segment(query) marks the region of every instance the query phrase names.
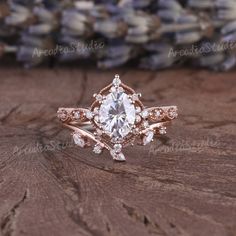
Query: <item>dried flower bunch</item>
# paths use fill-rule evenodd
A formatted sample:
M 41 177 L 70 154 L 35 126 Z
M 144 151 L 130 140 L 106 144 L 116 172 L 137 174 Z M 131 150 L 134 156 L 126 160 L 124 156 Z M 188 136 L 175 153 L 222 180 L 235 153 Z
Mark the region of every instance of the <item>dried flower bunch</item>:
M 60 61 L 69 61 L 83 59 L 91 59 L 95 60 L 99 68 L 109 68 L 122 65 L 132 60 L 140 67 L 154 70 L 170 67 L 179 63 L 185 63 L 217 70 L 228 70 L 236 66 L 236 0 L 114 0 L 110 1 L 96 0 L 92 1 L 54 0 L 8 0 L 0 3 L 0 56 L 10 53 L 15 53 L 17 60 L 24 63 L 28 67 L 37 65 L 52 57 Z

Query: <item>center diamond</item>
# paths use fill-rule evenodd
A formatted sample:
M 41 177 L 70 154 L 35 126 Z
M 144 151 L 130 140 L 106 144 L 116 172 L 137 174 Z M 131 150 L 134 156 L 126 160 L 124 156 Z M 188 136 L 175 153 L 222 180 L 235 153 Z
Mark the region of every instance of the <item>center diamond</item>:
M 128 134 L 129 134 L 135 122 L 135 107 L 131 102 L 128 96 L 125 92 L 121 92 L 117 91 L 116 92 L 110 93 L 106 96 L 100 108 L 99 114 L 100 122 L 103 127 L 104 131 L 111 134 L 112 137 L 117 138 L 123 138 Z

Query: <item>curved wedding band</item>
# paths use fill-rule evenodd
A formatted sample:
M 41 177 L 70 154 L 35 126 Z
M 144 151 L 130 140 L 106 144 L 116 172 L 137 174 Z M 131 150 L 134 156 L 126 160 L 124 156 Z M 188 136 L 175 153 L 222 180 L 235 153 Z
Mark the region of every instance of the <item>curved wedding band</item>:
M 173 119 L 177 118 L 177 106 L 166 106 L 145 108 L 140 100 L 141 94 L 137 94 L 134 90 L 121 82 L 118 75 L 116 75 L 112 83 L 101 90 L 98 94 L 94 94 L 95 101 L 93 103 L 90 108 L 59 108 L 57 113 L 58 117 L 65 127 L 74 130 L 72 134 L 75 144 L 81 147 L 89 147 L 94 144 L 93 151 L 97 154 L 102 153 L 103 149 L 107 149 L 110 153 L 114 160 L 121 161 L 125 161 L 125 157 L 122 151 L 123 148 L 129 145 L 133 145 L 136 143 L 140 145 L 146 145 L 152 141 L 155 135 L 162 135 L 166 133 L 166 127 Z

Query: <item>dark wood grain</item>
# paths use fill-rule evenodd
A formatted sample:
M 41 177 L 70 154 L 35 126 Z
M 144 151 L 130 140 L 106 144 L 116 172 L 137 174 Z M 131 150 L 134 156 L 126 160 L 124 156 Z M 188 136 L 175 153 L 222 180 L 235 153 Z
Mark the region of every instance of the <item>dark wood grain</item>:
M 28 71 L 20 69 L 0 68 L 0 75 L 0 229 L 0 235 L 5 236 L 21 235 L 38 236 L 100 236 L 104 235 L 125 236 L 144 236 L 149 235 L 172 236 L 236 236 L 236 88 L 235 72 L 220 74 L 204 71 L 176 70 L 161 72 L 150 72 L 125 69 L 105 72 L 91 69 L 78 70 L 69 68 L 49 70 L 45 69 L 35 69 Z M 97 156 L 89 149 L 83 150 L 71 145 L 70 132 L 59 125 L 56 116 L 57 107 L 89 106 L 92 101 L 92 95 L 111 81 L 115 73 L 119 73 L 124 82 L 143 94 L 143 101 L 147 106 L 156 105 L 178 105 L 180 115 L 166 135 L 149 146 L 129 148 L 125 151 L 127 163 L 114 163 L 106 151 L 102 156 Z

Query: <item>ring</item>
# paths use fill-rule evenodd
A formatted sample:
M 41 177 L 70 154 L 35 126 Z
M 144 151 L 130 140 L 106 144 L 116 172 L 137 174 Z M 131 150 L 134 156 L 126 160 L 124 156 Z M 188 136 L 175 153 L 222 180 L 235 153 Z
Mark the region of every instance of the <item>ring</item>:
M 140 100 L 141 94 L 136 92 L 132 89 L 120 81 L 119 75 L 115 75 L 112 83 L 101 90 L 98 94 L 94 94 L 94 101 L 90 108 L 59 108 L 57 114 L 59 119 L 64 126 L 72 130 L 72 136 L 75 144 L 83 148 L 93 146 L 94 153 L 101 154 L 104 149 L 107 149 L 110 153 L 113 159 L 119 161 L 125 161 L 125 157 L 122 151 L 123 148 L 133 144 L 146 145 L 153 141 L 154 135 L 162 135 L 166 133 L 166 127 L 170 122 L 170 121 L 178 117 L 176 106 L 166 106 L 146 108 Z

